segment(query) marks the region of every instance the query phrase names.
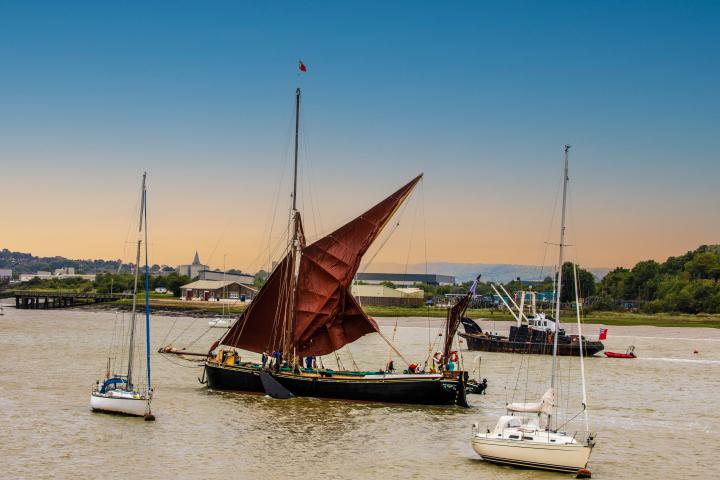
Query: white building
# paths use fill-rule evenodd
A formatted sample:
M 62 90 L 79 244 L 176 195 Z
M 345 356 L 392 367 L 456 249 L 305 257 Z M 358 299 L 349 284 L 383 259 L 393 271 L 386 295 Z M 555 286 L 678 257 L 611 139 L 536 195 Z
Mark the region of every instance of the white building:
M 0 268 L 0 281 L 8 281 L 12 279 L 12 270 L 10 269 L 6 269 L 2 268 L 1 270 Z
M 35 273 L 26 273 L 20 274 L 19 278 L 20 282 L 27 282 L 35 278 L 44 279 L 59 279 L 78 278 L 93 281 L 95 280 L 96 276 L 95 274 L 76 274 L 74 267 L 64 267 L 59 269 L 55 269 L 52 273 L 48 271 L 39 271 Z

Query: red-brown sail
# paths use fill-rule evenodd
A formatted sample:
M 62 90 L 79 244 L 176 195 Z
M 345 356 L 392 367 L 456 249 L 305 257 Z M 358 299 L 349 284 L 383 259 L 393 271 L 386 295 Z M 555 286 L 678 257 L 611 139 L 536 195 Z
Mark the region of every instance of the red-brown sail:
M 225 345 L 232 346 L 259 353 L 266 351 L 270 352 L 282 349 L 282 330 L 279 318 L 284 312 L 281 304 L 288 275 L 292 270 L 292 255 L 287 255 L 275 269 L 248 308 L 239 319 L 235 322 L 221 341 Z
M 422 177 L 422 173 L 371 209 L 332 233 L 306 247 L 303 251 L 300 263 L 296 300 L 295 343 L 298 355 L 323 355 L 334 351 L 364 335 L 378 330 L 377 324 L 365 314 L 349 291 L 350 285 L 359 267 L 361 258 L 380 233 L 385 225 Z
M 292 341 L 297 355 L 302 356 L 328 354 L 364 335 L 378 330 L 377 324 L 365 314 L 350 292 L 349 288 L 363 255 L 380 233 L 385 225 L 422 177 L 421 174 L 371 209 L 327 236 L 302 249 L 298 276 L 294 294 L 295 301 L 293 335 Z M 248 309 L 226 334 L 221 343 L 256 352 L 282 349 L 282 328 L 277 316 L 282 315 L 283 308 L 278 306 L 281 301 L 288 298 L 290 283 L 287 276 L 294 264 L 289 253 L 273 272 Z
M 478 276 L 465 296 L 460 299 L 455 305 L 448 310 L 448 314 L 445 326 L 445 333 L 443 353 L 442 363 L 447 366 L 447 365 L 452 347 L 452 343 L 462 318 L 475 292 L 480 276 Z

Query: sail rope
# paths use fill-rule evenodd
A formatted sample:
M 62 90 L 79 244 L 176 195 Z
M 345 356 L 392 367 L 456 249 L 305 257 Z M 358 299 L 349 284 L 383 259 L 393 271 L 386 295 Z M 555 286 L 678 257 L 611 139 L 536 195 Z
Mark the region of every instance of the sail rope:
M 542 276 L 545 268 L 545 264 L 549 248 L 551 245 L 550 243 L 554 221 L 557 211 L 558 202 L 562 189 L 563 178 L 561 175 L 556 184 L 554 199 L 552 209 L 550 210 L 551 214 L 550 222 L 548 224 L 548 229 L 545 238 L 542 260 L 539 265 L 539 270 L 537 276 L 538 280 L 542 280 Z

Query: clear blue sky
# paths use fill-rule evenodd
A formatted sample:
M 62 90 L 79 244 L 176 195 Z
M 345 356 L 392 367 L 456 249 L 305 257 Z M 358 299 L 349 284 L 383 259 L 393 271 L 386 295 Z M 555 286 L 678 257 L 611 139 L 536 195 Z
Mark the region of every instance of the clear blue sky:
M 3 191 L 24 201 L 36 223 L 9 211 L 0 232 L 0 246 L 42 254 L 117 257 L 138 177 L 147 168 L 154 188 L 158 262 L 190 260 L 194 251 L 226 251 L 236 265 L 248 264 L 262 246 L 268 204 L 272 204 L 291 138 L 292 94 L 299 80 L 304 88 L 303 150 L 325 230 L 363 208 L 423 170 L 432 260 L 536 263 L 549 220 L 564 143 L 572 143 L 574 211 L 586 265 L 610 266 L 678 254 L 701 243 L 720 243 L 720 164 L 717 145 L 720 104 L 720 2 L 706 2 L 45 2 L 0 0 L 0 156 Z M 508 218 L 530 208 L 534 218 L 522 228 Z M 58 232 L 54 242 L 36 234 L 43 222 Z M 298 80 L 297 59 L 303 59 L 310 71 Z M 482 216 L 463 215 L 470 205 L 482 207 Z M 69 210 L 75 212 L 73 225 L 59 219 Z M 398 260 L 400 246 L 383 260 Z M 542 231 L 535 239 L 522 231 Z

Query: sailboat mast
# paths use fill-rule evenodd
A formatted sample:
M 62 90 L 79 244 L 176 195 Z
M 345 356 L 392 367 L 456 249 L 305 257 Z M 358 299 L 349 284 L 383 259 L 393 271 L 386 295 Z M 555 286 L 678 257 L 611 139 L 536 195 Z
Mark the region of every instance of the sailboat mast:
M 299 87 L 296 90 L 295 134 L 294 145 L 294 165 L 293 188 L 293 213 L 297 212 L 297 205 L 296 201 L 297 197 L 297 183 L 298 161 L 299 139 L 299 127 L 300 111 L 301 91 Z
M 295 127 L 294 150 L 293 195 L 292 193 L 292 224 L 293 234 L 291 246 L 292 250 L 292 262 L 290 263 L 292 270 L 288 272 L 289 286 L 288 290 L 287 307 L 285 314 L 286 318 L 285 331 L 285 340 L 283 348 L 285 356 L 288 360 L 293 360 L 294 354 L 294 342 L 293 338 L 295 315 L 295 287 L 297 283 L 297 275 L 300 245 L 299 235 L 300 225 L 299 211 L 297 209 L 297 193 L 298 171 L 299 143 L 299 131 L 301 96 L 301 90 L 297 87 L 295 95 Z
M 140 211 L 138 235 L 135 268 L 132 305 L 130 328 L 128 360 L 127 377 L 126 389 L 131 391 L 134 348 L 134 343 L 136 319 L 137 294 L 139 278 L 139 268 L 142 239 L 144 209 L 146 173 L 144 172 L 142 180 L 140 206 Z
M 551 387 L 555 388 L 556 378 L 557 352 L 560 317 L 562 281 L 562 276 L 565 232 L 567 187 L 569 178 L 568 173 L 568 152 L 571 146 L 566 144 L 564 148 L 563 194 L 562 201 L 561 224 L 559 250 L 558 269 L 556 295 L 556 307 L 555 330 L 553 336 L 553 355 L 551 379 Z
M 145 256 L 145 316 L 146 338 L 146 358 L 147 380 L 147 388 L 149 392 L 151 388 L 151 376 L 150 353 L 150 318 L 149 295 L 149 272 L 148 249 L 147 209 L 147 192 L 144 184 L 143 187 L 144 232 Z M 146 175 L 144 172 L 144 179 Z

